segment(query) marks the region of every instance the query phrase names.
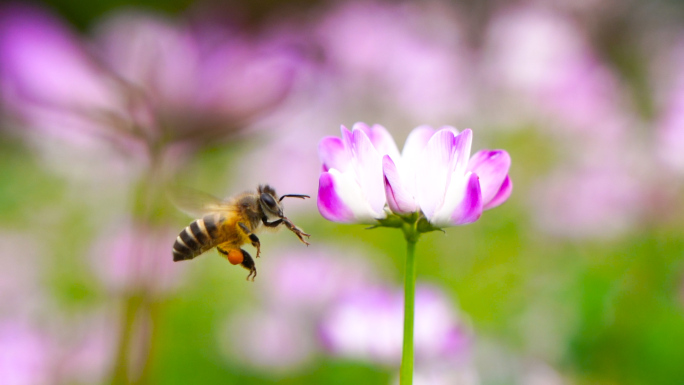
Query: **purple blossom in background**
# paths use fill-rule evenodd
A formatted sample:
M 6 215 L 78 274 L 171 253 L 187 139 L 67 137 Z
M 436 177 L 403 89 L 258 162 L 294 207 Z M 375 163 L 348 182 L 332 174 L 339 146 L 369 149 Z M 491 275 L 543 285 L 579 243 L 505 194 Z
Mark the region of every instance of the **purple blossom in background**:
M 429 365 L 426 367 L 420 367 L 416 369 L 413 384 L 418 385 L 477 385 L 481 383 L 479 374 L 474 366 L 470 363 L 462 364 L 443 364 Z M 393 384 L 400 385 L 399 378 Z
M 296 312 L 318 313 L 335 301 L 349 294 L 365 290 L 369 286 L 377 283 L 379 279 L 371 264 L 359 257 L 351 250 L 343 255 L 336 255 L 322 249 L 310 249 L 306 253 L 290 251 L 282 254 L 276 259 L 270 262 L 267 270 L 263 273 L 265 285 L 261 293 L 262 298 L 271 306 L 276 308 L 280 307 Z
M 224 353 L 233 360 L 257 369 L 266 370 L 270 373 L 276 375 L 301 368 L 312 360 L 314 354 L 317 350 L 315 336 L 312 331 L 311 319 L 293 311 L 266 308 L 249 313 L 240 314 L 232 318 L 226 325 L 224 333 L 220 339 Z
M 52 375 L 60 380 L 54 382 L 67 384 L 76 383 L 91 384 L 102 383 L 110 373 L 117 346 L 118 332 L 117 324 L 114 320 L 112 309 L 99 309 L 88 314 L 71 315 L 58 320 L 54 316 L 51 320 L 51 333 L 55 347 L 52 359 Z
M 433 225 L 438 227 L 467 224 L 476 221 L 484 210 L 498 206 L 508 198 L 512 190 L 512 184 L 508 175 L 510 156 L 503 150 L 483 150 L 470 157 L 472 131 L 467 129 L 460 133 L 454 127 L 444 127 L 438 131 L 426 125 L 417 128 L 408 136 L 401 156 L 395 143 L 388 131 L 380 125 L 370 127 L 363 123 L 356 123 L 351 132 L 342 125 L 342 138 L 326 137 L 319 143 L 319 154 L 324 168 L 319 180 L 318 208 L 326 219 L 339 222 L 358 222 L 371 223 L 386 216 L 385 206 L 398 215 L 407 214 L 420 210 Z
M 102 236 L 95 243 L 90 252 L 91 261 L 95 272 L 108 289 L 117 292 L 134 292 L 138 290 L 144 290 L 150 293 L 158 295 L 171 291 L 177 287 L 181 282 L 180 274 L 182 270 L 178 264 L 174 264 L 169 251 L 169 247 L 177 236 L 177 231 L 170 228 L 163 227 L 159 228 L 139 223 L 133 220 L 128 221 L 124 220 L 104 231 Z
M 0 8 L 0 81 L 3 102 L 7 110 L 17 116 L 25 125 L 40 132 L 65 139 L 78 145 L 90 144 L 94 140 L 106 139 L 126 148 L 136 145 L 131 135 L 137 125 L 131 113 L 124 85 L 95 60 L 75 35 L 57 19 L 43 10 L 22 5 L 12 5 Z
M 99 26 L 94 49 L 74 34 L 60 21 L 43 10 L 21 5 L 0 8 L 0 79 L 3 103 L 10 114 L 18 118 L 23 125 L 64 138 L 78 145 L 101 141 L 130 153 L 145 152 L 151 144 L 186 141 L 197 144 L 238 133 L 253 121 L 282 101 L 289 92 L 301 62 L 301 55 L 286 45 L 264 39 L 250 39 L 225 29 L 182 26 L 161 18 L 132 13 L 111 16 Z
M 52 383 L 52 377 L 50 361 L 55 347 L 44 332 L 27 324 L 26 322 L 0 319 L 0 377 L 5 385 L 38 385 Z
M 369 288 L 363 292 L 347 296 L 329 308 L 322 321 L 320 328 L 320 333 L 326 348 L 331 354 L 393 366 L 398 366 L 402 353 L 403 299 L 401 292 L 379 288 Z M 470 337 L 459 323 L 454 310 L 445 296 L 434 288 L 417 286 L 415 301 L 416 312 L 414 337 L 416 364 L 440 362 L 454 362 L 465 358 L 469 350 Z
M 503 117 L 509 121 L 519 121 L 519 111 L 537 118 L 552 118 L 542 120 L 542 125 L 558 127 L 591 135 L 594 141 L 600 138 L 608 140 L 620 134 L 633 119 L 626 111 L 623 97 L 626 93 L 620 87 L 616 77 L 606 65 L 601 63 L 579 26 L 563 14 L 539 7 L 524 6 L 501 11 L 494 18 L 488 28 L 487 39 L 483 55 L 485 77 L 497 96 L 485 106 L 490 106 L 492 102 L 499 104 L 510 104 L 507 110 L 515 116 Z M 505 103 L 501 95 L 507 95 L 509 100 Z
M 184 25 L 158 16 L 128 12 L 112 15 L 100 25 L 96 37 L 104 61 L 120 76 L 141 91 L 155 110 L 160 122 L 160 129 L 176 138 L 192 139 L 204 136 L 214 138 L 218 135 L 229 135 L 277 104 L 288 94 L 302 60 L 301 55 L 286 45 L 264 39 L 246 37 L 222 27 L 207 25 L 198 26 Z
M 274 260 L 263 272 L 265 285 L 259 294 L 260 300 L 258 308 L 230 317 L 220 337 L 223 352 L 233 361 L 237 361 L 256 369 L 266 369 L 276 375 L 299 369 L 312 362 L 315 355 L 326 352 L 336 357 L 366 360 L 391 366 L 397 366 L 401 353 L 403 300 L 400 292 L 391 289 L 376 275 L 364 256 L 351 252 L 342 257 L 316 249 L 305 252 L 286 253 Z M 416 329 L 415 334 L 417 361 L 433 377 L 440 373 L 440 378 L 457 378 L 455 373 L 466 373 L 472 336 L 459 321 L 455 310 L 446 296 L 435 287 L 419 286 L 416 297 Z
M 50 317 L 50 323 L 42 326 L 39 322 L 18 317 L 0 317 L 0 376 L 3 384 L 14 385 L 66 384 L 77 383 L 101 383 L 109 372 L 109 365 L 114 353 L 116 334 L 106 320 L 98 316 L 84 319 L 74 318 L 60 319 L 59 314 L 52 313 Z
M 361 295 L 372 285 L 378 285 L 379 279 L 368 260 L 352 251 L 343 256 L 332 254 L 324 248 L 304 251 L 287 251 L 279 255 L 260 271 L 264 284 L 259 292 L 259 308 L 240 314 L 235 314 L 227 321 L 225 330 L 219 338 L 225 355 L 233 361 L 238 361 L 256 369 L 266 369 L 276 375 L 299 369 L 312 362 L 314 356 L 323 350 L 319 336 L 316 331 L 321 318 L 337 301 L 350 294 Z
M 441 121 L 465 114 L 472 105 L 472 86 L 470 78 L 472 56 L 463 41 L 460 20 L 454 9 L 437 3 L 425 4 L 413 3 L 394 4 L 383 2 L 363 2 L 353 1 L 340 4 L 325 13 L 316 30 L 316 38 L 325 57 L 337 90 L 348 96 L 340 98 L 341 103 L 360 103 L 356 107 L 367 113 L 369 103 L 378 109 L 388 108 L 387 116 L 378 116 L 388 120 L 399 112 L 407 115 L 411 121 Z
M 635 224 L 644 206 L 644 190 L 634 168 L 625 169 L 619 166 L 604 164 L 603 166 L 585 167 L 572 170 L 560 170 L 541 182 L 532 198 L 538 227 L 543 231 L 562 237 L 577 238 L 611 237 L 622 233 Z
M 666 89 L 661 113 L 657 122 L 657 150 L 660 160 L 669 168 L 679 173 L 684 173 L 684 71 L 681 67 L 684 63 L 684 37 L 679 45 L 673 48 L 668 47 L 672 53 L 668 51 L 667 64 L 672 68 L 665 72 L 662 88 Z

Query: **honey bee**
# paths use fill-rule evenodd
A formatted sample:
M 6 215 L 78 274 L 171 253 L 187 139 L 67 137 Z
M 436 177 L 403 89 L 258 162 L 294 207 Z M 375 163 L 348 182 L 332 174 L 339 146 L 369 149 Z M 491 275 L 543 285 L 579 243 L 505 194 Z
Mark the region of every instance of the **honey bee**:
M 303 244 L 310 245 L 305 239 L 310 236 L 291 222 L 283 213 L 282 200 L 287 197 L 311 198 L 307 195 L 297 194 L 287 194 L 278 198 L 274 189 L 268 185 L 259 185 L 256 192 L 245 192 L 223 201 L 210 195 L 197 192 L 185 192 L 185 196 L 174 199 L 182 210 L 200 217 L 180 232 L 173 246 L 173 261 L 180 261 L 192 259 L 215 247 L 233 266 L 238 264 L 250 271 L 246 279 L 254 281 L 257 272 L 254 261 L 249 253 L 240 247 L 249 242 L 256 249 L 256 258 L 260 257 L 260 241 L 256 234 L 262 225 L 269 228 L 276 228 L 283 225 L 295 234 Z

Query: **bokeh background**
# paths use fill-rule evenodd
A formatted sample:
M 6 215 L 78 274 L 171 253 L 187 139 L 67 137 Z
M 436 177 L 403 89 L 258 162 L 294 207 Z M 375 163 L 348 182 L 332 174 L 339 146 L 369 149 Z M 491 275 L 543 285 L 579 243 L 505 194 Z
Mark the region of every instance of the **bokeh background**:
M 509 201 L 471 225 L 423 235 L 417 249 L 418 272 L 416 384 L 683 384 L 684 370 L 684 8 L 678 1 L 557 0 L 503 1 L 281 1 L 219 2 L 180 0 L 106 1 L 52 0 L 47 2 L 3 4 L 0 12 L 0 383 L 10 385 L 53 384 L 396 384 L 399 361 L 404 240 L 398 231 L 328 223 L 317 214 L 315 199 L 286 201 L 286 215 L 313 236 L 307 248 L 287 231 L 263 235 L 256 282 L 245 282 L 246 271 L 228 264 L 213 251 L 190 262 L 173 264 L 170 250 L 177 233 L 192 220 L 170 204 L 167 194 L 182 185 L 223 197 L 270 183 L 280 192 L 316 195 L 319 169 L 317 141 L 359 121 L 385 125 L 401 147 L 410 129 L 422 124 L 474 129 L 474 149 L 503 148 L 511 154 L 514 192 Z

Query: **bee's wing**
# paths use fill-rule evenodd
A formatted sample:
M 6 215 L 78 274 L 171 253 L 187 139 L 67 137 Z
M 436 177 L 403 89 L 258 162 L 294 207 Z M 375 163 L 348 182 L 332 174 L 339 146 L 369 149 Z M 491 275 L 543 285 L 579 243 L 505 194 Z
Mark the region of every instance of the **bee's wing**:
M 228 206 L 227 202 L 209 194 L 196 190 L 188 188 L 175 189 L 175 190 L 169 194 L 170 201 L 180 210 L 193 217 L 197 218 L 201 217 L 205 214 L 218 211 L 225 211 Z

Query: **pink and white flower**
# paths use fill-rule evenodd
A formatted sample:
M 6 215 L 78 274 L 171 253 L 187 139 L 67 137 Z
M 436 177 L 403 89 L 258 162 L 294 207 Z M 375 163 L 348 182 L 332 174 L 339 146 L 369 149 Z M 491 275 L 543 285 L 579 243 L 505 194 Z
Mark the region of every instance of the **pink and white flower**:
M 449 125 L 436 130 L 428 126 L 420 126 L 412 131 L 400 153 L 391 135 L 383 126 L 356 123 L 350 131 L 342 125 L 342 138 L 326 137 L 319 143 L 319 155 L 323 164 L 323 171 L 319 179 L 318 208 L 322 215 L 331 221 L 372 223 L 387 217 L 388 209 L 395 214 L 404 215 L 420 211 L 433 226 L 439 227 L 472 223 L 478 220 L 484 210 L 498 206 L 510 196 L 512 184 L 508 174 L 511 161 L 507 152 L 502 150 L 482 150 L 470 157 L 473 132 L 469 129 L 460 132 Z

